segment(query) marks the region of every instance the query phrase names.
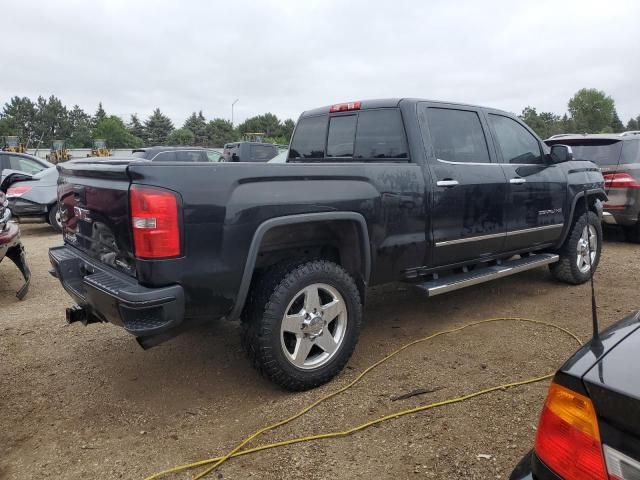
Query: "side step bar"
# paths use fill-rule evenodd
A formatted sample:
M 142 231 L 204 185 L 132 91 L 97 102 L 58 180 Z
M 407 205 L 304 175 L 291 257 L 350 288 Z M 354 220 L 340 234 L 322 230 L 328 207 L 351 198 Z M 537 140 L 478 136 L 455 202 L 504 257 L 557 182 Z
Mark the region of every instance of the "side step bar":
M 500 264 L 481 268 L 477 267 L 474 271 L 458 274 L 453 274 L 434 279 L 423 283 L 413 284 L 417 287 L 427 292 L 430 297 L 500 278 L 556 262 L 559 260 L 559 255 L 547 253 L 545 254 L 534 254 L 521 258 L 504 261 Z

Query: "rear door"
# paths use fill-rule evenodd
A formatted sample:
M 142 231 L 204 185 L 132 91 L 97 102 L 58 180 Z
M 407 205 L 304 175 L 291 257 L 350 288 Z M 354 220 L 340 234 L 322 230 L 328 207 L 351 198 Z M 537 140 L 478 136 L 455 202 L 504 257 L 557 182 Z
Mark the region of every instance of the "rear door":
M 503 252 L 506 235 L 505 206 L 507 190 L 505 175 L 500 165 L 495 160 L 495 155 L 487 139 L 487 126 L 479 110 L 469 107 L 424 102 L 419 104 L 420 119 L 425 137 L 432 179 L 433 201 L 430 209 L 433 240 L 435 247 L 432 259 L 433 267 L 459 263 Z
M 567 179 L 565 171 L 561 166 L 547 162 L 541 143 L 535 135 L 525 126 L 511 117 L 494 113 L 487 113 L 488 120 L 501 164 L 508 182 L 506 209 L 505 214 L 507 229 L 506 250 L 515 251 L 537 245 L 555 242 L 561 235 L 564 224 L 567 196 Z

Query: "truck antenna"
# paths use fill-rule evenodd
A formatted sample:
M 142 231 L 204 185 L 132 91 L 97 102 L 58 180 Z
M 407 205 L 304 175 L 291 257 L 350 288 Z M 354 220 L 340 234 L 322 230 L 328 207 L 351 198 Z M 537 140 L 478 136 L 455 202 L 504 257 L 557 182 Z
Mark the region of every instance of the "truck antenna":
M 591 243 L 591 235 L 589 222 L 587 220 L 587 243 L 589 267 L 590 276 L 591 296 L 592 324 L 593 335 L 591 343 L 595 346 L 601 346 L 601 342 L 599 332 L 599 325 L 597 313 L 597 304 L 594 285 L 594 272 L 592 266 Z M 589 210 L 588 191 L 585 185 L 584 191 L 585 207 L 585 211 L 588 216 Z

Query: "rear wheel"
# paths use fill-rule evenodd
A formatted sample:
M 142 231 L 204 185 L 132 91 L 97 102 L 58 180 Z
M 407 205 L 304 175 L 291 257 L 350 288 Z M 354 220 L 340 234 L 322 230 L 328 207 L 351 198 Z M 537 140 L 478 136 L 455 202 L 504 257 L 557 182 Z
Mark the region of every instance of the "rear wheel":
M 61 215 L 57 204 L 54 204 L 50 209 L 48 215 L 48 223 L 58 232 L 62 232 L 62 224 Z
M 589 211 L 576 219 L 560 251 L 560 261 L 550 265 L 551 272 L 558 280 L 572 284 L 580 284 L 586 282 L 597 268 L 600 258 L 602 242 L 602 227 L 598 217 L 594 212 Z
M 352 354 L 359 336 L 362 312 L 358 290 L 351 276 L 340 265 L 322 259 L 294 265 L 275 267 L 265 274 L 255 285 L 256 290 L 243 325 L 243 343 L 256 368 L 270 380 L 289 390 L 304 390 L 316 387 L 330 380 L 342 370 Z

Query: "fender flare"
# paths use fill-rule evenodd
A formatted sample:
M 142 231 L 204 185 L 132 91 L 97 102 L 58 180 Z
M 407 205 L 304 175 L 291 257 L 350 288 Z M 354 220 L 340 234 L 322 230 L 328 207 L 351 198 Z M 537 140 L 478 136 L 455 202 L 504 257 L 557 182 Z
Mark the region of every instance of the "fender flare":
M 299 214 L 273 218 L 265 221 L 259 225 L 255 232 L 250 245 L 235 303 L 230 313 L 225 318 L 233 321 L 239 317 L 246 302 L 260 246 L 266 233 L 272 229 L 281 226 L 304 223 L 312 223 L 322 221 L 352 221 L 357 223 L 360 233 L 360 243 L 363 268 L 362 272 L 365 285 L 369 280 L 371 269 L 371 250 L 366 221 L 361 214 L 354 212 L 321 212 L 317 213 Z
M 563 244 L 571 228 L 577 204 L 584 196 L 584 191 L 578 191 L 574 197 L 572 203 L 569 217 L 561 236 L 557 244 L 558 249 Z M 602 188 L 597 188 L 593 189 L 587 189 L 587 196 L 594 196 L 596 199 L 596 207 L 599 218 L 602 219 L 602 213 L 603 211 L 602 202 L 607 200 L 608 197 Z

